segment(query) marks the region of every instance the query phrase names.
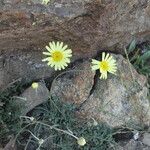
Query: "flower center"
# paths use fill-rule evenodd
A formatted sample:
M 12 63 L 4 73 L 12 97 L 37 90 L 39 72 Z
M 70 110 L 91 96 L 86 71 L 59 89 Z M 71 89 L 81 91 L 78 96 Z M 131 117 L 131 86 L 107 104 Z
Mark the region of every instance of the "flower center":
M 60 51 L 56 51 L 53 53 L 52 54 L 53 61 L 58 62 L 62 60 L 63 59 L 63 55 Z
M 109 65 L 107 61 L 102 61 L 100 64 L 100 69 L 102 69 L 104 71 L 108 71 L 109 67 Z

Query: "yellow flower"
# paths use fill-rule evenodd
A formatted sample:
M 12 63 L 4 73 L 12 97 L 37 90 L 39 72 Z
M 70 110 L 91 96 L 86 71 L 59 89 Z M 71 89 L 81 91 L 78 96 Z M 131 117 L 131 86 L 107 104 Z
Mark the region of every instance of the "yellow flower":
M 47 5 L 50 0 L 43 0 L 42 3 L 43 4 Z
M 38 83 L 34 82 L 33 82 L 31 86 L 32 86 L 33 89 L 37 89 L 39 85 Z
M 99 60 L 92 59 L 92 70 L 97 70 L 99 69 L 101 74 L 100 79 L 107 79 L 107 72 L 114 74 L 115 74 L 117 70 L 117 66 L 116 61 L 108 52 L 106 55 L 104 51 L 102 54 L 102 61 L 97 61 Z
M 72 51 L 70 48 L 69 50 L 67 45 L 63 45 L 63 42 L 59 42 L 55 43 L 56 42 L 50 42 L 48 47 L 47 45 L 46 48 L 49 51 L 47 52 L 43 52 L 43 54 L 49 56 L 41 61 L 48 61 L 48 63 L 47 64 L 52 67 L 54 67 L 55 70 L 59 70 L 64 69 L 68 66 L 68 63 L 70 63 L 70 57 L 72 57 Z
M 81 146 L 84 146 L 86 144 L 86 140 L 82 137 L 81 137 L 77 139 L 77 143 Z

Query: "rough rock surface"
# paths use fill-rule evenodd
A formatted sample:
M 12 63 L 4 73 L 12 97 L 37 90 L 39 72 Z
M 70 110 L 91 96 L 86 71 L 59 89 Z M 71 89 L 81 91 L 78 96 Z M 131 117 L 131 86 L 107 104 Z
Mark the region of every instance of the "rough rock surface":
M 143 141 L 142 142 L 146 145 L 150 146 L 150 133 L 145 133 L 143 136 Z
M 90 57 L 94 55 L 99 51 L 104 49 L 109 50 L 116 51 L 116 48 L 120 53 L 123 47 L 130 43 L 134 36 L 139 42 L 150 38 L 150 0 L 126 0 L 122 1 L 114 0 L 50 0 L 49 5 L 42 5 L 40 0 L 2 0 L 0 3 L 0 78 L 0 88 L 21 77 L 30 79 L 31 80 L 45 76 L 51 75 L 51 71 L 47 69 L 46 65 L 40 61 L 42 57 L 41 53 L 46 44 L 50 41 L 55 40 L 63 41 L 71 47 L 75 56 L 72 60 L 83 57 Z M 45 68 L 45 74 L 42 73 Z
M 17 147 L 15 143 L 15 137 L 13 135 L 13 138 L 12 136 L 10 140 L 7 144 L 2 150 L 17 150 Z M 1 149 L 0 148 L 0 150 L 1 150 Z
M 150 150 L 150 147 L 147 146 L 141 143 L 143 142 L 139 141 L 135 141 L 131 139 L 129 142 L 125 142 L 127 143 L 123 146 L 119 146 L 117 150 Z
M 139 75 L 133 67 L 120 55 L 114 55 L 117 61 L 118 69 L 117 76 L 109 74 L 108 79 L 106 80 L 100 80 L 98 75 L 97 79 L 92 73 L 86 74 L 89 67 L 87 64 L 87 62 L 82 64 L 85 72 L 80 73 L 77 77 L 68 72 L 65 76 L 60 76 L 58 80 L 56 80 L 54 85 L 52 89 L 53 93 L 58 96 L 65 101 L 70 101 L 79 104 L 77 115 L 84 119 L 86 118 L 88 119 L 93 118 L 99 122 L 105 122 L 109 125 L 113 127 L 119 126 L 127 124 L 138 124 L 142 125 L 145 124 L 150 125 L 150 105 L 149 101 L 147 97 L 148 90 L 146 86 L 147 80 L 143 75 Z M 78 96 L 79 93 L 82 96 Z M 95 80 L 95 82 L 92 81 Z
M 0 57 L 0 90 L 5 89 L 8 85 L 9 84 L 14 82 L 18 80 L 24 80 L 27 84 L 27 82 L 31 82 L 34 80 L 50 77 L 54 75 L 54 70 L 49 67 L 46 63 L 41 63 L 41 53 L 34 51 L 32 51 L 32 55 L 25 50 L 24 51 L 22 54 L 18 51 L 11 53 L 13 54 L 8 54 L 9 55 L 5 57 L 5 56 Z M 4 54 L 4 55 L 8 55 L 6 54 Z
M 43 83 L 39 82 L 39 87 L 36 89 L 32 89 L 34 88 L 30 87 L 23 92 L 19 99 L 25 103 L 22 104 L 26 104 L 25 105 L 22 110 L 22 115 L 26 115 L 26 113 L 27 113 L 35 107 L 47 101 L 49 97 L 49 91 L 45 85 Z
M 54 80 L 52 85 L 51 88 L 51 94 L 54 96 L 60 97 L 58 98 L 63 101 L 73 103 L 79 106 L 81 104 L 89 97 L 91 91 L 93 86 L 95 73 L 91 71 L 91 67 L 89 62 L 88 61 L 84 61 L 81 65 L 81 63 L 76 64 L 76 65 L 73 70 L 68 71 L 61 74 Z
M 120 55 L 114 57 L 116 57 L 118 67 L 118 71 L 117 76 L 111 75 L 110 74 L 107 80 L 97 80 L 97 82 L 93 91 L 93 92 L 87 100 L 82 106 L 79 111 L 79 115 L 87 116 L 87 118 L 93 117 L 96 120 L 105 122 L 114 127 L 119 126 L 126 124 L 141 124 L 139 125 L 145 124 L 149 125 L 150 123 L 150 103 L 147 97 L 148 90 L 146 86 L 147 81 L 145 77 L 141 75 L 139 75 L 133 67 Z

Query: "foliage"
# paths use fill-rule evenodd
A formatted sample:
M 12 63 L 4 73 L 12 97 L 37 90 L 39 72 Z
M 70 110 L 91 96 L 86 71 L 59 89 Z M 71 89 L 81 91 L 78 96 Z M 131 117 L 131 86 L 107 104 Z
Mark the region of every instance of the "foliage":
M 148 81 L 150 84 L 150 45 L 146 43 L 142 45 L 142 48 L 140 45 L 136 45 L 136 44 L 135 40 L 133 40 L 130 45 L 128 49 L 128 53 L 130 62 L 131 62 L 139 73 L 143 74 L 148 77 Z
M 30 116 L 20 116 L 21 105 L 16 104 L 16 95 L 20 95 L 24 89 L 21 83 L 17 83 L 12 86 L 6 90 L 0 93 L 0 135 L 1 139 L 0 143 L 5 144 L 8 140 L 7 136 L 14 134 L 16 135 L 16 140 L 18 144 L 19 149 L 37 149 L 40 145 L 40 150 L 54 149 L 57 150 L 72 150 L 76 149 L 89 150 L 89 149 L 94 150 L 104 150 L 115 149 L 116 144 L 113 137 L 117 131 L 113 130 L 104 124 L 100 124 L 96 123 L 92 118 L 90 122 L 83 118 L 82 122 L 76 118 L 76 109 L 73 105 L 61 102 L 57 97 L 50 97 L 48 102 L 37 107 L 33 111 L 28 114 Z M 140 48 L 140 46 L 136 45 L 136 40 L 132 41 L 127 50 L 128 52 L 128 57 L 130 61 L 135 67 L 139 73 L 146 75 L 148 78 L 150 84 L 150 62 L 149 64 L 150 56 L 150 46 L 145 44 L 144 48 Z M 82 137 L 86 139 L 86 144 L 82 147 L 78 145 L 76 137 L 78 138 Z
M 148 85 L 147 83 L 149 90 L 148 98 L 150 101 L 150 44 L 148 43 L 146 43 L 142 44 L 142 48 L 141 45 L 136 45 L 136 41 L 134 39 L 129 46 L 128 50 L 127 48 L 130 62 L 134 65 L 134 66 L 138 72 L 146 76 L 147 76 L 148 81 Z
M 5 90 L 0 92 L 0 125 L 0 144 L 2 145 L 6 144 L 7 141 L 8 143 L 8 139 L 9 135 L 16 134 L 20 129 L 20 122 L 19 117 L 20 115 L 21 105 L 18 105 L 18 103 L 16 103 L 16 98 L 14 96 L 19 94 L 23 89 L 23 85 L 21 83 L 17 83 L 13 85 Z
M 18 139 L 22 139 L 21 136 L 26 132 L 31 133 L 27 141 L 26 142 L 26 147 L 31 147 L 35 146 L 36 148 L 38 147 L 38 143 L 37 139 L 32 135 L 34 135 L 39 139 L 43 139 L 45 142 L 45 144 L 41 145 L 40 149 L 43 149 L 68 150 L 81 149 L 86 150 L 90 149 L 95 150 L 107 150 L 111 146 L 115 144 L 114 140 L 112 136 L 113 132 L 109 127 L 104 124 L 100 124 L 94 125 L 92 119 L 90 124 L 87 122 L 83 120 L 82 124 L 75 116 L 74 112 L 76 109 L 73 105 L 69 104 L 65 104 L 61 102 L 55 97 L 55 98 L 50 99 L 50 101 L 36 108 L 33 111 L 30 115 L 35 118 L 36 118 L 35 124 L 30 126 L 31 127 L 26 128 L 18 138 Z M 58 130 L 55 130 L 55 128 L 58 128 L 71 134 L 73 134 L 77 137 L 84 137 L 86 141 L 86 144 L 82 147 L 79 146 L 76 139 L 73 137 L 63 132 L 59 132 Z M 25 118 L 24 123 L 24 125 L 28 125 L 29 123 Z M 23 144 L 24 140 L 22 141 L 18 142 Z M 46 143 L 47 139 L 48 141 L 46 145 Z

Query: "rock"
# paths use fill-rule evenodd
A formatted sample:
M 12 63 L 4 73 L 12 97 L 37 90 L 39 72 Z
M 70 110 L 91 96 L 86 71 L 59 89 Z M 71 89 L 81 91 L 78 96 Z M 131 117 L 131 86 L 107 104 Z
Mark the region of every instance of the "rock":
M 42 59 L 41 53 L 40 53 L 33 51 L 32 54 L 29 54 L 26 50 L 26 52 L 24 51 L 23 53 L 17 52 L 15 55 L 11 54 L 10 55 L 8 58 L 5 58 L 4 56 L 0 58 L 0 90 L 6 89 L 9 84 L 18 80 L 22 80 L 27 83 L 31 82 L 34 80 L 36 80 L 49 77 L 49 76 L 53 76 L 55 74 L 54 70 L 49 67 L 46 63 L 41 63 L 41 59 Z
M 106 149 L 108 150 L 112 150 L 110 149 L 117 150 L 126 150 L 122 148 L 124 147 L 120 146 L 118 143 L 114 143 L 116 144 L 112 144 L 109 148 Z
M 143 144 L 144 144 L 148 146 L 150 146 L 150 133 L 144 133 L 143 138 L 143 142 L 142 140 Z
M 141 141 L 137 141 L 131 140 L 130 141 L 125 144 L 127 145 L 122 146 L 122 150 L 150 150 L 150 147 L 144 146 Z
M 39 82 L 39 87 L 36 89 L 32 89 L 34 88 L 30 87 L 23 92 L 21 96 L 20 94 L 19 100 L 22 100 L 20 101 L 25 103 L 22 103 L 26 105 L 24 106 L 22 111 L 22 115 L 26 115 L 26 113 L 27 113 L 35 107 L 47 101 L 49 97 L 49 91 L 45 85 L 43 83 Z
M 146 86 L 147 81 L 145 77 L 143 75 L 139 75 L 134 68 L 133 68 L 130 63 L 131 69 L 131 71 L 128 63 L 121 55 L 117 55 L 115 56 L 116 58 L 118 67 L 118 71 L 117 76 L 111 75 L 108 76 L 110 77 L 106 80 L 98 80 L 93 91 L 93 92 L 80 109 L 78 113 L 80 113 L 77 115 L 90 119 L 88 118 L 93 118 L 98 121 L 102 122 L 106 122 L 109 125 L 113 127 L 129 124 L 131 125 L 135 124 L 144 125 L 144 124 L 149 125 L 150 123 L 150 111 L 149 109 L 150 105 L 149 101 L 147 97 L 148 90 Z
M 15 143 L 16 141 L 15 142 L 15 138 L 14 135 L 6 145 L 3 150 L 17 150 L 17 147 Z
M 127 46 L 131 41 L 134 38 L 141 42 L 149 39 L 150 35 L 150 0 L 127 0 L 123 1 L 113 0 L 73 0 L 53 0 L 47 5 L 42 5 L 40 0 L 3 0 L 0 4 L 0 54 L 3 58 L 2 65 L 0 62 L 0 68 L 3 68 L 0 72 L 0 88 L 19 78 L 26 78 L 31 80 L 40 78 L 44 76 L 51 75 L 52 71 L 47 68 L 45 64 L 40 61 L 42 57 L 42 52 L 45 46 L 48 42 L 53 40 L 57 41 L 57 40 L 65 42 L 73 51 L 74 56 L 73 60 L 80 58 L 90 58 L 98 52 L 105 49 L 121 53 L 124 46 Z M 45 70 L 45 74 L 41 73 Z M 5 65 L 5 62 L 10 65 Z
M 113 127 L 129 124 L 132 125 L 132 124 L 149 125 L 150 123 L 150 113 L 149 108 L 150 104 L 147 96 L 148 90 L 146 86 L 147 80 L 143 75 L 139 75 L 133 67 L 133 66 L 126 61 L 121 55 L 114 55 L 117 61 L 118 69 L 117 76 L 109 74 L 108 80 L 100 80 L 98 76 L 94 83 L 95 74 L 91 70 L 90 66 L 90 62 L 86 61 L 81 63 L 74 66 L 75 69 L 64 73 L 58 76 L 54 81 L 52 85 L 51 90 L 52 95 L 58 97 L 60 100 L 73 103 L 77 105 L 79 109 L 77 113 L 79 117 L 88 119 L 93 118 L 99 122 L 104 122 Z M 80 70 L 76 70 L 77 67 Z
M 95 73 L 91 71 L 90 62 L 86 61 L 84 62 L 76 65 L 73 70 L 68 71 L 63 73 L 60 75 L 55 79 L 54 79 L 53 83 L 51 87 L 51 93 L 52 95 L 57 97 L 61 100 L 67 102 L 73 103 L 79 106 L 80 105 L 87 99 L 90 94 L 91 90 L 93 86 Z

